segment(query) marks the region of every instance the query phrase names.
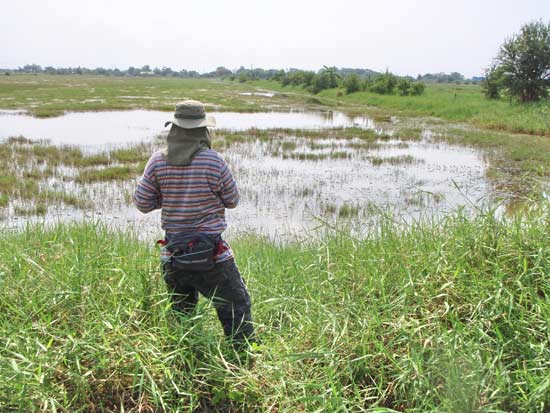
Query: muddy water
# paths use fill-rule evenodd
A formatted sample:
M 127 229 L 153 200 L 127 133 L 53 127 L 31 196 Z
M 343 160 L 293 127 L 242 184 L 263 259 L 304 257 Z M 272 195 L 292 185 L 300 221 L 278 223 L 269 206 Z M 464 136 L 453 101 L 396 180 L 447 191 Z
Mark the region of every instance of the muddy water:
M 48 140 L 55 144 L 71 144 L 87 146 L 93 145 L 126 144 L 148 140 L 166 130 L 163 124 L 172 117 L 172 113 L 159 111 L 134 110 L 99 112 L 71 112 L 59 117 L 49 118 L 36 118 L 17 111 L 0 110 L 0 140 L 13 136 L 22 136 L 34 140 Z M 304 129 L 312 129 L 355 126 L 363 128 L 373 128 L 374 124 L 370 118 L 362 116 L 358 117 L 350 117 L 340 112 L 298 112 L 277 112 L 243 113 L 225 112 L 212 112 L 216 119 L 218 128 L 234 130 L 281 128 Z
M 365 147 L 359 139 L 307 139 L 290 136 L 281 136 L 272 140 L 235 143 L 223 152 L 239 184 L 242 202 L 237 209 L 226 211 L 229 228 L 226 234 L 229 238 L 251 232 L 284 239 L 309 234 L 323 221 L 333 225 L 350 225 L 359 235 L 369 230 L 382 213 L 390 211 L 397 219 L 406 222 L 416 219 L 437 217 L 461 207 L 471 208 L 489 201 L 491 188 L 485 177 L 486 164 L 480 153 L 472 149 L 424 140 L 407 142 L 381 140 Z M 76 184 L 66 177 L 74 176 L 75 171 L 65 170 L 62 177 L 52 178 L 43 184 L 50 188 L 71 193 L 92 201 L 93 206 L 85 211 L 67 207 L 49 207 L 46 217 L 25 218 L 17 217 L 11 208 L 6 211 L 5 225 L 14 228 L 30 221 L 49 222 L 87 218 L 105 222 L 114 227 L 131 228 L 147 239 L 160 235 L 160 215 L 158 211 L 145 215 L 138 212 L 129 201 L 135 185 L 135 180 L 117 183 Z

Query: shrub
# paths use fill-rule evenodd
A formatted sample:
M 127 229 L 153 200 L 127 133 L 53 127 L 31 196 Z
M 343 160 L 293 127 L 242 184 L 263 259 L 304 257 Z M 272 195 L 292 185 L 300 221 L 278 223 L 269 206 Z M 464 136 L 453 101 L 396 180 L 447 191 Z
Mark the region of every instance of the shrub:
M 425 89 L 425 84 L 420 82 L 416 82 L 412 84 L 410 92 L 411 95 L 421 95 L 424 93 Z
M 244 83 L 250 79 L 246 72 L 241 72 L 238 77 L 238 79 L 240 83 Z
M 344 86 L 347 94 L 353 93 L 358 91 L 361 89 L 361 85 L 359 77 L 354 73 L 353 73 L 349 75 L 344 79 Z
M 373 81 L 371 77 L 369 75 L 363 82 L 361 86 L 363 91 L 365 91 L 370 90 L 372 85 L 373 85 Z
M 392 94 L 397 84 L 397 77 L 390 72 L 386 71 L 384 74 L 376 78 L 370 89 L 372 92 L 380 94 Z
M 401 96 L 406 96 L 410 94 L 412 85 L 410 81 L 406 79 L 400 79 L 397 84 L 397 87 L 398 91 Z
M 331 80 L 329 76 L 326 72 L 321 72 L 319 73 L 314 75 L 314 76 L 311 83 L 310 90 L 312 93 L 316 94 L 323 90 L 328 89 L 330 89 L 332 86 Z
M 485 71 L 485 79 L 481 83 L 482 90 L 485 96 L 490 99 L 498 99 L 500 96 L 500 91 L 502 87 L 502 70 L 495 65 L 493 65 Z

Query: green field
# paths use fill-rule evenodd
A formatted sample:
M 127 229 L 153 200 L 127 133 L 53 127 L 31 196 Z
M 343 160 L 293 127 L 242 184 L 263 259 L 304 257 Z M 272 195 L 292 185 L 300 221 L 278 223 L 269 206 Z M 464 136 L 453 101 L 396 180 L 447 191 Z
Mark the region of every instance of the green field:
M 278 82 L 270 81 L 235 82 L 212 79 L 146 78 L 123 78 L 96 76 L 59 75 L 12 75 L 0 77 L 0 109 L 24 109 L 36 116 L 57 116 L 66 111 L 115 110 L 135 109 L 139 108 L 172 111 L 176 102 L 188 98 L 202 100 L 209 110 L 228 111 L 284 111 L 300 109 L 333 110 L 370 116 L 382 126 L 393 128 L 400 135 L 418 135 L 422 128 L 435 129 L 439 139 L 484 149 L 490 161 L 490 177 L 499 179 L 499 186 L 513 187 L 514 192 L 522 193 L 534 187 L 528 182 L 532 177 L 546 179 L 550 174 L 550 106 L 549 101 L 526 105 L 520 105 L 503 100 L 488 100 L 483 97 L 479 85 L 428 85 L 426 93 L 421 96 L 388 96 L 365 92 L 344 95 L 342 90 L 331 89 L 314 96 L 299 87 L 282 87 Z M 254 93 L 262 90 L 278 91 L 273 97 L 242 95 L 240 93 Z M 388 123 L 395 115 L 402 121 L 396 125 Z
M 344 89 L 332 89 L 323 91 L 316 96 L 321 102 L 334 106 L 340 106 L 352 111 L 359 111 L 372 107 L 389 111 L 404 116 L 431 116 L 452 122 L 465 122 L 481 128 L 499 130 L 507 132 L 550 136 L 550 100 L 529 104 L 519 104 L 504 98 L 496 100 L 489 100 L 484 97 L 480 86 L 472 85 L 428 84 L 425 94 L 418 96 L 381 95 L 371 92 L 357 92 L 346 96 Z M 297 93 L 306 93 L 301 87 L 284 87 L 276 82 L 254 82 L 264 88 Z
M 177 102 L 186 99 L 196 99 L 206 104 L 209 110 L 246 112 L 250 111 L 271 110 L 273 104 L 277 104 L 278 110 L 288 110 L 295 105 L 303 106 L 304 98 L 284 96 L 269 99 L 259 96 L 247 96 L 238 94 L 257 91 L 253 85 L 217 80 L 165 78 L 122 78 L 97 76 L 11 75 L 0 77 L 0 109 L 25 109 L 37 117 L 60 116 L 66 111 L 83 111 L 141 109 L 150 109 L 172 111 Z
M 158 267 L 157 252 L 128 233 L 110 232 L 95 224 L 65 225 L 47 231 L 37 226 L 18 234 L 0 236 L 0 411 L 97 412 L 109 411 L 230 412 L 393 412 L 547 412 L 549 408 L 550 328 L 550 217 L 547 204 L 527 214 L 500 223 L 488 213 L 472 219 L 452 215 L 438 226 L 418 225 L 403 228 L 386 220 L 364 240 L 356 240 L 339 231 L 302 244 L 277 245 L 257 237 L 243 238 L 233 243 L 240 267 L 253 297 L 253 313 L 261 344 L 239 359 L 225 342 L 212 309 L 204 300 L 194 316 L 177 320 L 171 312 Z
M 486 101 L 475 86 L 429 86 L 425 95 L 416 97 L 382 96 L 364 92 L 338 96 L 338 90 L 328 90 L 314 96 L 301 89 L 260 81 L 243 83 L 215 80 L 12 75 L 0 77 L 0 109 L 26 109 L 36 116 L 57 116 L 67 110 L 154 109 L 171 111 L 176 101 L 189 97 L 206 102 L 209 110 L 243 111 L 305 109 L 337 110 L 370 116 L 403 143 L 420 139 L 423 128 L 433 130 L 435 139 L 479 148 L 486 156 L 495 190 L 522 195 L 525 207 L 501 219 L 491 208 L 472 216 L 455 212 L 439 221 L 405 224 L 389 215 L 382 216 L 363 239 L 355 239 L 344 223 L 326 229 L 326 234 L 300 242 L 283 242 L 252 235 L 231 241 L 253 301 L 253 315 L 260 341 L 248 354 L 237 355 L 225 341 L 211 306 L 204 299 L 194 315 L 179 319 L 172 313 L 159 269 L 158 253 L 152 244 L 138 240 L 138 235 L 89 222 L 48 227 L 38 225 L 0 233 L 0 412 L 378 412 L 550 412 L 550 203 L 542 195 L 550 173 L 550 128 L 545 119 L 546 103 L 522 107 L 503 101 Z M 77 147 L 63 147 L 17 138 L 0 143 L 0 208 L 16 199 L 22 201 L 20 215 L 42 214 L 51 204 L 86 208 L 86 197 L 71 197 L 61 189 L 42 185 L 52 177 L 63 178 L 63 168 L 75 169 L 66 181 L 88 183 L 131 179 L 142 170 L 151 148 L 141 145 L 89 155 Z M 221 152 L 244 141 L 276 141 L 281 134 L 314 139 L 356 139 L 355 144 L 368 149 L 391 135 L 351 128 L 320 131 L 286 130 L 219 132 L 213 146 Z M 353 220 L 359 215 L 352 205 L 344 205 L 336 215 Z M 273 97 L 239 95 L 261 89 L 280 91 Z M 292 157 L 293 142 L 283 142 L 277 150 Z M 394 157 L 373 161 L 403 163 L 412 159 Z
M 517 133 L 541 135 L 550 135 L 550 101 L 524 105 L 517 104 L 506 99 L 489 100 L 484 97 L 480 87 L 475 85 L 430 84 L 422 96 L 381 95 L 370 92 L 361 92 L 345 95 L 343 89 L 326 90 L 317 95 L 312 95 L 300 87 L 282 86 L 276 81 L 252 81 L 241 83 L 235 81 L 212 79 L 187 79 L 154 77 L 146 78 L 132 78 L 68 75 L 13 75 L 0 77 L 0 109 L 26 109 L 36 116 L 57 116 L 68 110 L 84 111 L 89 110 L 116 110 L 141 108 L 171 111 L 177 101 L 187 98 L 202 100 L 213 109 L 225 111 L 237 111 L 288 110 L 294 108 L 337 108 L 345 112 L 396 114 L 403 116 L 431 116 L 454 122 L 465 122 L 479 127 Z M 238 95 L 258 91 L 259 88 L 281 92 L 272 98 Z

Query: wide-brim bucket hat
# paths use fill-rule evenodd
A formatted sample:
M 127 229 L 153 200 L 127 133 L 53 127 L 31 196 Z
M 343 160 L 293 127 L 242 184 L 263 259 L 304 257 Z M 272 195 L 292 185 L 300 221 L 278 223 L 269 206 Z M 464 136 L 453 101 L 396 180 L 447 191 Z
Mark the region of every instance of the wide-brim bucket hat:
M 172 124 L 184 129 L 190 129 L 202 127 L 216 127 L 216 122 L 214 116 L 205 114 L 204 106 L 201 102 L 194 100 L 186 100 L 176 104 L 175 109 L 174 117 L 165 123 L 165 127 Z

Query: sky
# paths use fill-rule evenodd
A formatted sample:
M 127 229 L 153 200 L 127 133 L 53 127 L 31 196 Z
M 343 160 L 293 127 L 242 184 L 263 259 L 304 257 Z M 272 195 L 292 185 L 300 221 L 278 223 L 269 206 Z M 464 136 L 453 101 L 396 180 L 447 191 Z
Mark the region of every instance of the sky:
M 480 75 L 495 56 L 504 40 L 518 32 L 523 24 L 535 20 L 550 21 L 550 0 L 398 0 L 394 1 L 344 0 L 255 0 L 180 0 L 176 1 L 162 0 L 13 0 L 3 2 L 0 18 L 0 68 L 16 68 L 30 63 L 58 67 L 96 67 L 121 68 L 149 66 L 208 72 L 221 65 L 233 70 L 239 67 L 318 70 L 324 65 L 342 67 L 364 68 L 404 75 L 457 71 L 468 77 Z

